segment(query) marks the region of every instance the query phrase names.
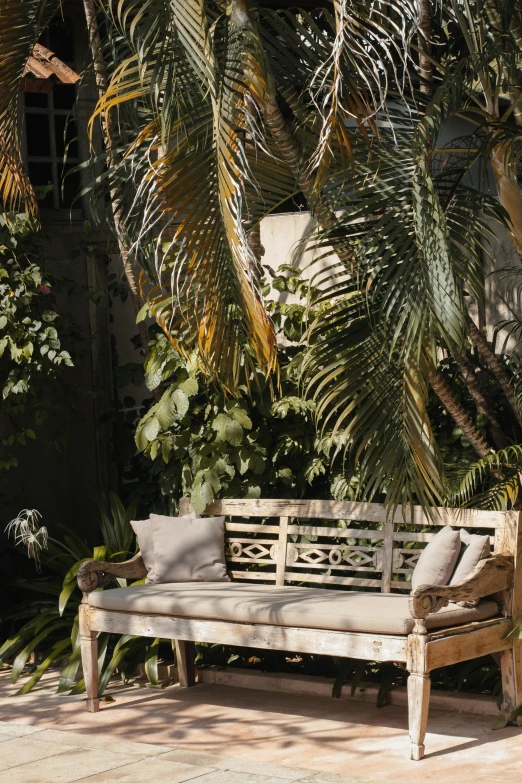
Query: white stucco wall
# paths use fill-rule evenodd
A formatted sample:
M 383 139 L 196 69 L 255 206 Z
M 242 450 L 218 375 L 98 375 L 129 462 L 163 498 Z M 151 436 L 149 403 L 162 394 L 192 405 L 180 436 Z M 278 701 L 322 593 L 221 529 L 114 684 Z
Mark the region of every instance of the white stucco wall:
M 306 241 L 313 227 L 310 213 L 303 211 L 292 213 L 270 215 L 261 222 L 261 242 L 264 252 L 261 263 L 276 271 L 281 264 L 291 264 L 302 270 L 304 279 L 314 279 L 315 284 L 321 286 L 321 277 L 320 272 L 327 267 L 325 250 L 313 247 L 313 243 Z M 269 298 L 276 299 L 285 302 L 291 301 L 295 298 L 290 294 L 273 291 Z

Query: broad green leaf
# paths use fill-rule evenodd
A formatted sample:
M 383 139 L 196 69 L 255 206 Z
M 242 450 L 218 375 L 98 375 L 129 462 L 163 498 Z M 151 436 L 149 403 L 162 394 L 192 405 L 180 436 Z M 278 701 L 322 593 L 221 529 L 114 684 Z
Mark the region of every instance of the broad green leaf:
M 96 560 L 103 561 L 108 559 L 108 551 L 107 546 L 99 546 L 93 548 L 93 559 Z
M 213 420 L 211 425 L 213 430 L 217 431 L 218 439 L 224 441 L 226 438 L 226 425 L 232 420 L 226 414 L 220 413 Z
M 225 425 L 224 431 L 225 433 L 225 439 L 233 446 L 240 446 L 242 442 L 243 438 L 243 427 L 236 421 L 229 418 Z
M 168 429 L 174 422 L 176 415 L 176 411 L 170 390 L 167 390 L 162 397 L 156 408 L 155 416 L 162 430 Z
M 266 462 L 264 456 L 257 451 L 252 451 L 249 456 L 248 465 L 251 470 L 256 474 L 259 475 L 263 473 L 265 469 Z
M 172 396 L 172 400 L 176 407 L 178 413 L 182 418 L 188 412 L 189 408 L 189 399 L 186 393 L 180 388 L 178 388 L 173 392 Z
M 207 482 L 203 482 L 194 486 L 191 493 L 191 502 L 194 509 L 197 513 L 203 514 L 209 504 L 213 502 L 214 498 L 214 493 L 211 484 Z
M 251 430 L 252 426 L 252 422 L 248 415 L 244 409 L 238 407 L 234 407 L 229 411 L 229 415 L 245 429 Z
M 178 388 L 182 391 L 189 397 L 194 396 L 198 391 L 198 383 L 195 378 L 190 378 L 190 377 L 181 383 L 180 383 Z
M 142 306 L 142 307 L 139 311 L 136 316 L 136 322 L 137 324 L 145 320 L 146 320 L 147 317 L 149 313 L 148 303 Z
M 246 447 L 243 447 L 238 450 L 237 457 L 237 463 L 240 474 L 243 475 L 246 473 L 249 468 L 249 462 L 251 454 Z
M 17 656 L 13 663 L 11 674 L 11 678 L 13 683 L 17 681 L 25 666 L 31 654 L 45 638 L 58 629 L 64 626 L 63 622 L 56 622 L 56 623 L 49 625 L 32 639 Z
M 155 416 L 148 419 L 145 424 L 142 431 L 145 438 L 150 442 L 154 440 L 157 436 L 160 430 L 160 424 L 157 418 Z
M 76 677 L 81 661 L 81 647 L 78 646 L 71 654 L 65 667 L 62 669 L 56 693 L 63 693 L 69 691 L 74 686 Z

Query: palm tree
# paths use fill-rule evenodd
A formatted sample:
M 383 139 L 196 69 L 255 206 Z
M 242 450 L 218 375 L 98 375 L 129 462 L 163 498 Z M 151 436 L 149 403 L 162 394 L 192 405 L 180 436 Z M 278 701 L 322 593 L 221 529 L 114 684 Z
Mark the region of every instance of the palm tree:
M 385 0 L 377 5 L 363 0 L 305 3 L 298 9 L 242 0 L 120 0 L 99 5 L 105 15 L 102 42 L 108 78 L 91 122 L 111 127 L 111 142 L 105 149 L 106 174 L 101 183 L 117 205 L 120 232 L 142 272 L 142 287 L 148 306 L 171 340 L 182 349 L 198 348 L 203 366 L 233 393 L 256 363 L 268 374 L 276 372 L 276 339 L 259 290 L 259 222 L 279 205 L 300 192 L 314 216 L 313 242 L 323 250 L 326 266 L 317 281 L 322 293 L 308 337 L 310 347 L 303 369 L 304 383 L 317 400 L 320 426 L 333 426 L 335 447 L 360 467 L 367 496 L 384 491 L 391 506 L 417 501 L 429 506 L 444 501 L 452 491 L 465 501 L 478 483 L 489 492 L 484 502 L 499 504 L 518 492 L 519 443 L 521 435 L 517 361 L 493 349 L 470 315 L 470 301 L 483 308 L 485 293 L 483 263 L 500 225 L 507 227 L 519 252 L 522 233 L 521 195 L 517 172 L 520 144 L 521 89 L 520 0 L 446 0 L 436 8 L 427 0 Z M 433 394 L 456 423 L 480 459 L 470 469 L 448 475 L 433 427 Z M 474 124 L 455 149 L 437 147 L 442 125 L 455 116 Z M 479 183 L 491 163 L 498 199 Z M 506 405 L 501 416 L 495 401 L 500 394 Z M 17 5 L 44 7 L 44 1 Z M 450 363 L 455 372 L 440 371 Z
M 518 385 L 520 369 L 517 359 L 497 355 L 470 315 L 470 299 L 484 310 L 485 291 L 482 256 L 490 252 L 494 234 L 502 223 L 508 227 L 516 251 L 521 251 L 522 197 L 517 171 L 521 151 L 522 59 L 519 3 L 467 3 L 451 0 L 430 16 L 430 3 L 423 3 L 420 28 L 425 40 L 411 42 L 410 51 L 419 53 L 418 83 L 394 115 L 395 139 L 353 168 L 353 173 L 343 172 L 337 209 L 343 210 L 334 235 L 318 231 L 317 240 L 322 246 L 350 236 L 355 258 L 350 275 L 342 286 L 334 273 L 325 281 L 324 295 L 333 305 L 318 318 L 313 330 L 320 343 L 309 352 L 306 379 L 318 398 L 320 415 L 342 429 L 368 477 L 370 491 L 385 487 L 391 503 L 411 502 L 413 496 L 432 502 L 453 492 L 459 500 L 468 500 L 486 475 L 482 501 L 495 505 L 517 500 L 519 487 L 521 418 Z M 468 470 L 453 471 L 453 486 L 449 486 L 427 410 L 430 386 L 481 459 Z M 468 135 L 440 150 L 437 145 L 442 125 L 457 116 L 473 126 Z M 437 366 L 443 357 L 450 357 L 467 389 L 464 405 Z M 498 198 L 492 198 L 481 184 L 490 163 Z M 501 395 L 506 410 L 500 422 L 495 400 Z M 477 427 L 477 413 L 486 418 L 487 430 Z M 489 376 L 489 395 L 479 377 Z M 514 313 L 515 328 L 520 318 Z
M 417 20 L 415 2 L 390 0 L 376 11 L 365 2 L 336 3 L 333 14 L 327 9 L 274 10 L 239 0 L 210 3 L 188 0 L 174 4 L 148 0 L 119 4 L 109 19 L 116 29 L 111 59 L 120 63 L 96 112 L 106 117 L 117 110 L 124 153 L 120 166 L 110 166 L 112 188 L 120 188 L 120 201 L 126 204 L 126 227 L 152 290 L 148 293 L 149 306 L 172 340 L 184 347 L 196 343 L 203 363 L 232 392 L 255 361 L 268 373 L 276 368 L 275 335 L 265 313 L 258 283 L 258 261 L 254 252 L 256 231 L 262 218 L 292 196 L 302 193 L 325 231 L 336 223 L 334 202 L 324 190 L 329 170 L 348 165 L 353 156 L 345 118 L 353 117 L 367 145 L 375 133 L 375 114 L 384 105 L 388 81 L 387 62 L 398 83 L 406 72 L 406 42 Z

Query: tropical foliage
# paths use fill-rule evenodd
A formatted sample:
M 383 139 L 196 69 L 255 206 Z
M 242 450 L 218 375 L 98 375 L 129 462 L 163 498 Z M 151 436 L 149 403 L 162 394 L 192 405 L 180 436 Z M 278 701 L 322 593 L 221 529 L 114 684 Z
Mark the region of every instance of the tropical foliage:
M 300 192 L 316 218 L 312 239 L 324 262 L 315 282 L 322 293 L 305 339 L 309 347 L 302 363 L 302 377 L 321 429 L 359 471 L 365 496 L 384 492 L 389 504 L 467 502 L 479 492 L 482 502 L 493 506 L 517 500 L 519 453 L 521 432 L 518 396 L 519 362 L 488 342 L 470 315 L 487 310 L 484 257 L 496 253 L 495 237 L 504 225 L 518 252 L 521 197 L 517 173 L 520 150 L 519 109 L 521 58 L 518 3 L 462 4 L 450 1 L 430 17 L 414 3 L 387 2 L 382 6 L 337 2 L 330 8 L 279 10 L 237 0 L 207 4 L 190 0 L 172 6 L 153 0 L 138 5 L 128 0 L 108 13 L 107 61 L 119 62 L 91 122 L 117 115 L 122 158 L 107 169 L 107 179 L 124 207 L 126 229 L 143 271 L 142 282 L 148 305 L 177 351 L 197 352 L 201 366 L 235 394 L 255 376 L 255 363 L 266 375 L 274 366 L 274 330 L 264 315 L 259 278 L 257 225 L 282 202 Z M 476 454 L 471 473 L 447 472 L 430 416 L 430 389 Z M 466 134 L 448 146 L 439 141 L 450 119 L 466 120 Z M 463 381 L 463 395 L 439 368 L 441 355 Z M 503 398 L 503 417 L 496 416 L 494 399 Z M 153 413 L 147 431 L 156 438 Z
M 522 249 L 522 200 L 519 171 L 522 136 L 522 8 L 520 0 L 446 0 L 442 2 L 337 0 L 322 7 L 289 8 L 247 0 L 127 0 L 97 4 L 84 0 L 100 100 L 91 120 L 92 135 L 99 131 L 106 147 L 92 161 L 92 207 L 109 204 L 108 219 L 115 231 L 134 299 L 134 264 L 141 269 L 142 293 L 147 302 L 140 314 L 148 386 L 158 397 L 138 425 L 137 442 L 169 499 L 188 492 L 199 510 L 217 494 L 331 494 L 338 497 L 381 495 L 390 504 L 478 503 L 492 507 L 519 503 L 522 444 L 521 368 L 517 350 L 522 331 L 522 315 L 514 310 L 487 335 L 479 327 L 490 313 L 484 259 L 497 253 L 496 236 L 506 231 L 518 260 Z M 0 193 L 6 210 L 24 209 L 37 225 L 37 201 L 21 165 L 16 106 L 23 68 L 32 47 L 59 6 L 58 0 L 1 0 L 0 67 Z M 16 655 L 15 678 L 21 673 L 32 651 L 43 645 L 46 656 L 24 688 L 32 687 L 48 665 L 67 656 L 60 689 L 73 688 L 79 662 L 74 573 L 80 559 L 92 556 L 86 544 L 72 536 L 51 542 L 43 567 L 59 569 L 58 582 L 45 573 L 40 584 L 52 598 L 20 628 L 2 649 L 4 659 Z M 264 301 L 259 228 L 261 220 L 290 199 L 302 199 L 313 215 L 312 242 L 321 261 L 306 304 L 270 306 Z M 63 354 L 58 335 L 23 315 L 32 337 L 19 340 L 14 314 L 4 296 L 14 379 L 6 399 L 23 390 L 16 374 L 34 369 L 35 346 L 50 344 L 37 360 L 54 372 Z M 7 292 L 21 289 L 24 307 L 38 301 L 34 290 L 49 285 L 32 267 L 17 266 L 11 240 L 3 241 L 9 261 Z M 118 558 L 134 544 L 105 519 L 104 546 L 93 555 Z M 123 637 L 112 652 L 102 685 L 127 654 L 143 650 L 143 641 Z M 462 671 L 456 684 L 473 677 L 480 689 L 495 672 L 482 660 L 475 670 Z M 147 345 L 146 315 L 153 315 L 164 331 Z M 464 121 L 462 136 L 445 141 L 444 133 L 452 120 Z M 276 283 L 285 291 L 300 285 L 289 268 Z M 152 673 L 157 663 L 158 639 L 145 652 Z M 350 481 L 330 461 L 341 451 Z M 519 270 L 504 271 L 514 289 L 520 285 Z M 282 325 L 286 339 L 276 358 L 277 330 Z M 400 672 L 381 672 L 386 687 Z M 348 673 L 355 682 L 366 673 L 362 668 Z M 338 688 L 348 672 L 339 671 Z
M 343 499 L 356 496 L 357 478 L 345 473 L 342 464 L 331 465 L 329 436 L 317 437 L 314 403 L 304 398 L 299 387 L 300 368 L 304 353 L 300 338 L 313 309 L 314 293 L 298 271 L 285 264 L 276 274 L 268 268 L 263 292 L 268 298 L 266 304 L 280 340 L 280 394 L 274 399 L 273 389 L 259 371 L 239 385 L 239 396 L 231 397 L 215 386 L 201 370 L 196 356 L 180 354 L 161 332 L 150 346 L 145 364 L 146 382 L 150 389 L 162 389 L 159 401 L 151 406 L 139 422 L 136 431 L 136 446 L 148 459 L 135 468 L 143 483 L 143 473 L 151 473 L 173 510 L 182 496 L 190 496 L 195 510 L 201 513 L 215 497 L 333 497 Z M 293 295 L 291 304 L 274 300 L 270 295 L 277 292 Z
M 17 449 L 36 437 L 36 429 L 60 409 L 61 399 L 67 387 L 63 371 L 73 363 L 70 354 L 62 345 L 63 338 L 69 346 L 75 342 L 75 330 L 65 317 L 60 317 L 56 309 L 55 290 L 67 285 L 65 278 L 57 279 L 51 274 L 49 260 L 40 241 L 36 240 L 25 214 L 11 215 L 0 214 L 0 345 L 1 433 L 0 474 L 17 465 Z M 60 446 L 60 434 L 55 427 L 51 435 L 55 446 Z
M 338 0 L 323 7 L 283 9 L 245 0 L 139 0 L 95 4 L 85 0 L 100 99 L 90 125 L 105 138 L 104 172 L 93 180 L 93 204 L 102 192 L 110 194 L 111 213 L 127 271 L 130 249 L 142 271 L 142 289 L 151 311 L 178 352 L 192 357 L 233 396 L 259 372 L 277 379 L 275 331 L 263 305 L 260 281 L 258 227 L 263 217 L 299 193 L 315 217 L 313 241 L 323 256 L 317 317 L 309 325 L 302 377 L 321 428 L 358 468 L 367 497 L 384 491 L 388 504 L 466 502 L 480 490 L 484 504 L 496 505 L 517 501 L 520 433 L 519 361 L 489 343 L 470 315 L 482 317 L 487 308 L 483 257 L 495 252 L 495 237 L 504 226 L 517 253 L 521 251 L 522 199 L 517 171 L 521 148 L 521 0 L 446 0 L 438 5 L 412 0 L 387 0 L 379 5 Z M 430 416 L 430 388 L 480 459 L 470 474 L 448 476 Z M 6 5 L 20 42 L 6 38 L 5 52 L 13 49 L 21 62 L 54 6 L 42 1 Z M 1 122 L 13 137 L 13 96 L 20 70 L 13 66 Z M 454 365 L 466 388 L 462 399 L 439 367 L 439 360 Z M 4 167 L 25 199 L 31 187 L 15 175 L 16 139 Z M 443 131 L 451 119 L 465 120 L 463 136 L 444 145 Z M 503 397 L 506 416 L 496 417 L 493 397 Z M 513 313 L 512 330 L 519 330 L 519 316 Z
M 11 662 L 11 678 L 15 684 L 23 674 L 27 675 L 16 695 L 23 695 L 32 690 L 49 668 L 60 666 L 57 693 L 82 693 L 85 688 L 83 679 L 79 676 L 80 648 L 78 609 L 81 597 L 76 578 L 80 565 L 86 560 L 124 560 L 136 553 L 136 540 L 129 521 L 136 516 L 136 502 L 125 508 L 117 496 L 112 493 L 109 498 L 99 497 L 100 525 L 104 544 L 93 549 L 79 536 L 69 529 L 58 526 L 50 531 L 40 528 L 33 514 L 22 514 L 13 522 L 12 530 L 18 547 L 27 547 L 30 555 L 36 539 L 42 574 L 30 579 L 17 578 L 5 587 L 17 594 L 14 614 L 3 618 L 2 630 L 11 624 L 11 634 L 0 647 L 0 663 Z M 127 635 L 116 638 L 108 634 L 101 634 L 99 639 L 100 695 L 104 692 L 111 678 L 117 670 L 124 678 L 128 669 L 132 674 L 139 662 L 145 662 L 145 672 L 151 684 L 158 684 L 158 663 L 159 639 L 151 640 Z M 116 586 L 126 587 L 126 580 L 119 579 Z M 27 596 L 20 604 L 20 595 Z

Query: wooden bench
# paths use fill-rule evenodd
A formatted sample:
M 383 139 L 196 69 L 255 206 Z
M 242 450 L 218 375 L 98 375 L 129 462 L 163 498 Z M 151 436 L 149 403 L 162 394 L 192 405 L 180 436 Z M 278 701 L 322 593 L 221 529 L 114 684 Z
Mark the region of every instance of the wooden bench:
M 89 605 L 91 591 L 108 586 L 116 576 L 136 581 L 147 574 L 140 553 L 126 563 L 85 562 L 81 567 L 77 578 L 84 595 L 80 611 L 81 654 L 87 694 L 87 709 L 92 712 L 99 710 L 97 633 L 106 632 L 175 639 L 180 685 L 184 687 L 195 684 L 194 642 L 198 641 L 383 661 L 405 662 L 408 672 L 408 698 L 411 759 L 423 758 L 430 688 L 430 672 L 434 669 L 492 653 L 499 653 L 502 674 L 503 712 L 510 713 L 522 700 L 522 654 L 520 641 L 506 638 L 514 625 L 522 623 L 522 535 L 519 512 L 441 509 L 435 524 L 421 508 L 396 513 L 393 521 L 381 505 L 350 502 L 302 500 L 227 500 L 215 501 L 205 513 L 226 516 L 226 547 L 228 570 L 233 581 L 246 585 L 267 584 L 291 590 L 300 585 L 356 591 L 404 594 L 411 592 L 409 579 L 424 545 L 443 524 L 487 532 L 491 537 L 493 556 L 481 561 L 471 576 L 459 585 L 439 587 L 421 586 L 409 597 L 409 609 L 416 624 L 407 634 L 366 633 L 252 622 L 234 622 L 222 619 L 109 610 Z M 494 617 L 457 626 L 427 629 L 425 620 L 450 602 L 468 602 L 492 596 L 499 608 Z M 191 511 L 189 500 L 181 501 L 181 516 Z

